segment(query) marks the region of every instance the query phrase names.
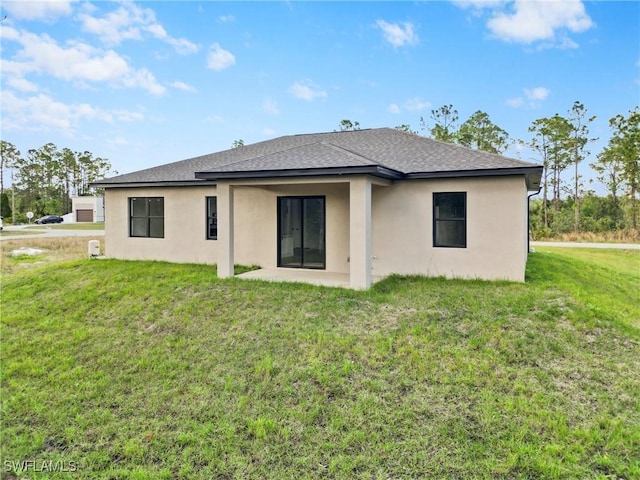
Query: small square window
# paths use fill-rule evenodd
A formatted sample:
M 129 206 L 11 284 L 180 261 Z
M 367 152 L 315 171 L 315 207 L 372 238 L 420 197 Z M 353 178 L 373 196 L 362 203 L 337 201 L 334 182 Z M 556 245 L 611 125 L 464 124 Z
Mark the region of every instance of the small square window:
M 164 197 L 133 197 L 129 199 L 130 211 L 129 233 L 131 237 L 164 238 Z

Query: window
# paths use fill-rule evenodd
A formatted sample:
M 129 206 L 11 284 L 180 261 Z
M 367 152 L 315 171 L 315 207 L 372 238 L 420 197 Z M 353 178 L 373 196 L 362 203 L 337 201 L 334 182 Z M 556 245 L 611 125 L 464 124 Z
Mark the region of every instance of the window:
M 433 243 L 434 247 L 445 247 L 466 248 L 466 192 L 457 192 L 453 193 L 433 193 Z
M 129 198 L 130 208 L 130 237 L 164 238 L 164 197 L 133 197 Z
M 217 240 L 217 197 L 206 197 L 207 221 L 207 239 Z

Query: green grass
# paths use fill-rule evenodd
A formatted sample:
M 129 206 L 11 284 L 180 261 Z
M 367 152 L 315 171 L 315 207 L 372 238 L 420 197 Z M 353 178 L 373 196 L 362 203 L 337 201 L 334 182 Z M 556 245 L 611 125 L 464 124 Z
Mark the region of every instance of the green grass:
M 60 224 L 30 225 L 18 230 L 5 230 L 0 231 L 0 237 L 18 237 L 26 235 L 31 235 L 45 233 L 48 229 L 63 230 L 105 230 L 105 225 L 103 221 L 99 223 L 76 223 Z
M 45 230 L 37 229 L 31 229 L 33 228 L 25 229 L 27 228 L 19 230 L 4 230 L 0 231 L 0 237 L 18 237 L 24 235 L 31 235 L 45 233 Z
M 69 223 L 53 224 L 35 225 L 26 227 L 26 229 L 37 229 L 50 228 L 62 230 L 105 230 L 105 222 L 96 222 L 92 223 L 88 222 L 82 222 L 80 223 Z
M 146 262 L 87 260 L 56 264 L 4 274 L 2 289 L 2 420 L 1 457 L 5 461 L 74 462 L 78 472 L 27 473 L 29 478 L 191 479 L 228 478 L 339 478 L 343 479 L 494 478 L 640 478 L 640 256 L 639 252 L 545 249 L 530 256 L 526 284 L 399 277 L 390 277 L 367 292 L 240 280 L 217 280 L 214 267 Z

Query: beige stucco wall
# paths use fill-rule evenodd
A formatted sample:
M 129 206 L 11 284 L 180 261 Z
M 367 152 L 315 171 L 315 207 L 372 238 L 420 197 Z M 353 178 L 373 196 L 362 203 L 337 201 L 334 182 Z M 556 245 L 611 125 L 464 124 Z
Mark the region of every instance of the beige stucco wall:
M 206 196 L 215 196 L 215 185 L 210 188 L 197 187 L 181 188 L 111 188 L 105 190 L 105 254 L 110 257 L 135 260 L 162 260 L 187 263 L 208 263 L 212 264 L 216 262 L 216 241 L 206 240 Z M 164 238 L 139 238 L 129 237 L 129 208 L 128 201 L 129 197 L 164 197 Z
M 217 240 L 206 240 L 206 196 L 216 196 L 216 186 L 205 187 L 110 188 L 105 191 L 106 224 L 106 255 L 114 258 L 214 264 L 217 260 Z M 348 273 L 349 235 L 348 183 L 335 184 L 234 186 L 233 190 L 234 200 L 234 260 L 236 264 L 258 265 L 264 268 L 277 268 L 277 196 L 324 195 L 326 199 L 326 244 L 327 248 L 326 271 Z M 164 222 L 165 238 L 129 238 L 128 198 L 133 197 L 152 197 L 164 197 L 165 216 Z
M 372 186 L 372 273 L 376 276 L 385 276 L 392 273 L 471 278 L 504 279 L 523 281 L 526 261 L 526 217 L 527 199 L 524 178 L 520 176 L 447 180 L 421 180 L 396 182 L 388 186 Z M 105 192 L 106 226 L 106 255 L 114 258 L 164 260 L 173 262 L 216 263 L 218 242 L 206 239 L 206 213 L 205 196 L 216 196 L 216 186 L 205 187 L 110 188 Z M 287 185 L 278 185 L 273 181 L 256 181 L 233 187 L 234 203 L 234 263 L 249 265 L 254 264 L 266 268 L 277 268 L 277 197 L 291 195 L 324 195 L 326 199 L 326 271 L 349 273 L 350 227 L 349 176 L 338 179 L 289 179 Z M 432 193 L 467 191 L 467 248 L 434 248 L 432 244 Z M 128 197 L 161 196 L 165 198 L 165 239 L 130 238 L 128 230 Z
M 394 273 L 469 278 L 500 279 L 523 281 L 526 261 L 527 221 L 527 195 L 524 177 L 514 177 L 472 178 L 451 180 L 419 180 L 397 183 L 388 187 L 374 187 L 372 205 L 373 274 L 384 276 Z M 434 192 L 467 192 L 467 248 L 451 248 L 433 247 L 433 235 L 432 200 Z

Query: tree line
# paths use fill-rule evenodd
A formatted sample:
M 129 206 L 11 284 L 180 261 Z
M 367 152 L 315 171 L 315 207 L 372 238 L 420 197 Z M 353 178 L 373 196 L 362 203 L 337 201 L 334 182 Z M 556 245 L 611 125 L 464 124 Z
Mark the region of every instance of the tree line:
M 431 111 L 430 122 L 420 117 L 420 131 L 434 139 L 502 155 L 509 147 L 516 144 L 529 150 L 533 156 L 532 160 L 544 166 L 540 195 L 531 205 L 531 226 L 533 237 L 544 238 L 570 232 L 596 232 L 627 231 L 636 239 L 640 233 L 640 111 L 638 105 L 626 115 L 619 114 L 609 120 L 611 136 L 607 144 L 590 165 L 609 194 L 605 197 L 599 197 L 585 185 L 577 167 L 590 155 L 589 145 L 597 140 L 590 135 L 590 126 L 596 117 L 588 114 L 587 108 L 576 100 L 564 116 L 559 114 L 534 120 L 528 128 L 531 137 L 527 140 L 511 138 L 507 131 L 495 124 L 485 112 L 477 111 L 460 124 L 459 115 L 453 105 L 446 105 Z M 338 126 L 341 131 L 359 129 L 359 123 L 343 119 Z M 403 124 L 394 128 L 414 134 L 421 134 L 409 125 Z M 570 181 L 566 180 L 565 172 L 570 173 Z
M 26 222 L 26 212 L 33 212 L 35 216 L 50 214 L 64 215 L 72 210 L 71 197 L 96 194 L 97 190 L 90 187 L 90 183 L 113 173 L 108 159 L 94 156 L 90 151 L 75 152 L 68 148 L 60 149 L 52 143 L 48 143 L 36 149 L 29 149 L 26 156 L 22 156 L 20 152 L 11 142 L 0 140 L 0 213 L 7 221 L 18 222 Z M 11 189 L 5 188 L 5 172 L 11 172 Z

